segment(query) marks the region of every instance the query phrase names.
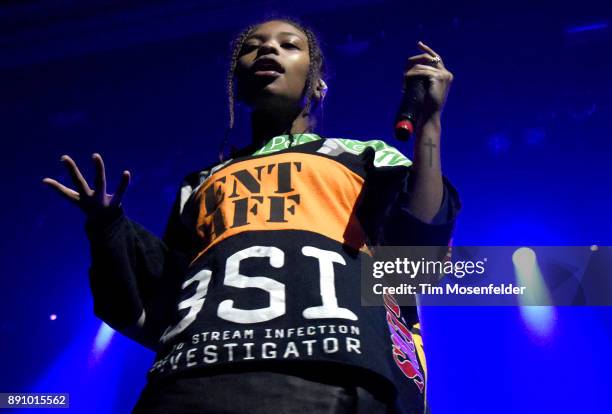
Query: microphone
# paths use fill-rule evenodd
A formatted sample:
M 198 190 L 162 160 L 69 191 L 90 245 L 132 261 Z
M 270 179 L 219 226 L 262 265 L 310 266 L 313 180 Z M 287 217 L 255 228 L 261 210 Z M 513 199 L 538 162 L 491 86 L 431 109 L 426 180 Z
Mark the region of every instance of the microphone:
M 401 141 L 408 141 L 414 132 L 416 122 L 420 114 L 428 86 L 429 81 L 426 75 L 412 77 L 407 83 L 395 122 L 395 137 Z

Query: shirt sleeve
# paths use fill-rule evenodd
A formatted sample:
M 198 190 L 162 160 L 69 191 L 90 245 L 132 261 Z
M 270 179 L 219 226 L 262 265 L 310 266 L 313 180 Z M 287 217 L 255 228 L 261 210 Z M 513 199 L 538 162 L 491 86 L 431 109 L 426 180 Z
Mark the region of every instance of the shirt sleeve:
M 414 216 L 408 208 L 411 195 L 408 190 L 410 177 L 412 173 L 412 166 L 375 166 L 373 162 L 374 154 L 365 150 L 364 155 L 366 176 L 357 215 L 367 235 L 370 245 L 405 246 L 447 246 L 452 238 L 457 216 L 461 208 L 461 203 L 458 192 L 446 176 L 442 175 L 443 185 L 443 195 L 439 209 L 431 222 L 425 222 Z
M 461 202 L 456 188 L 452 185 L 447 177 L 443 175 L 443 197 L 438 211 L 430 223 L 425 222 L 413 215 L 408 207 L 410 199 L 410 195 L 404 186 L 389 210 L 387 218 L 383 225 L 382 242 L 387 245 L 422 246 L 445 246 L 449 245 L 455 226 L 458 213 L 461 208 Z
M 179 289 L 180 277 L 186 270 L 190 259 L 197 247 L 197 240 L 182 223 L 180 219 L 181 191 L 179 191 L 171 212 L 163 238 L 160 238 L 135 221 L 127 217 L 122 207 L 108 207 L 86 220 L 85 229 L 90 242 L 91 264 L 89 268 L 89 278 L 94 304 L 94 314 L 114 329 L 152 350 L 156 350 L 159 338 L 168 324 L 174 300 Z

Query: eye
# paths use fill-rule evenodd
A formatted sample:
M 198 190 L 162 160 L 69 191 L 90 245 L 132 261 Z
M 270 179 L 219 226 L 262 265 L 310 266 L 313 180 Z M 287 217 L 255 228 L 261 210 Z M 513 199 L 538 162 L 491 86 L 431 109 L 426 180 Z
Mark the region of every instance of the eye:
M 257 45 L 252 43 L 250 44 L 245 44 L 242 49 L 242 53 L 247 53 L 257 48 Z
M 299 48 L 296 44 L 288 42 L 286 42 L 281 45 L 285 48 L 292 49 L 299 49 Z

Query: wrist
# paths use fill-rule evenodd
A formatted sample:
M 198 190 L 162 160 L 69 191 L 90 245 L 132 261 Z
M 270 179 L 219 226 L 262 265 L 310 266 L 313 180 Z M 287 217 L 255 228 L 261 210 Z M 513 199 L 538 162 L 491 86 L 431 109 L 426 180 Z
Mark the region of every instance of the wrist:
M 425 134 L 432 135 L 430 134 L 437 135 L 441 132 L 441 112 L 435 112 L 424 117 L 420 119 L 416 126 L 415 135 L 419 137 Z
M 109 207 L 104 207 L 97 210 L 93 211 L 86 215 L 85 226 L 88 232 L 92 233 L 96 232 L 100 232 L 112 227 L 117 221 L 125 215 L 123 208 L 120 206 L 107 206 Z

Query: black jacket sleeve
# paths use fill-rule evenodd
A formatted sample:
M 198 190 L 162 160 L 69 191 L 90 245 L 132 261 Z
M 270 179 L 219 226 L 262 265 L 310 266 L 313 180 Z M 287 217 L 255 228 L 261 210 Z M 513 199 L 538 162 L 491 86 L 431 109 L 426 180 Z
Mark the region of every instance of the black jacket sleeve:
M 88 217 L 85 224 L 86 233 L 90 242 L 91 262 L 89 270 L 89 278 L 93 299 L 94 314 L 116 330 L 152 350 L 157 350 L 159 337 L 170 322 L 168 318 L 175 306 L 174 302 L 181 278 L 197 248 L 197 238 L 180 220 L 181 191 L 178 192 L 163 238 L 157 236 L 135 221 L 128 218 L 122 207 L 112 207 L 106 208 L 96 215 Z
M 447 246 L 450 242 L 455 225 L 457 215 L 461 207 L 461 202 L 457 191 L 446 176 L 442 175 L 443 183 L 443 196 L 439 210 L 431 222 L 427 223 L 414 216 L 407 207 L 410 199 L 409 184 L 413 172 L 411 166 L 375 167 L 373 163 L 374 151 L 368 149 L 363 153 L 366 176 L 357 214 L 371 245 L 402 246 Z
M 439 210 L 431 222 L 425 222 L 413 215 L 408 208 L 410 195 L 405 186 L 398 192 L 397 197 L 390 208 L 383 227 L 382 242 L 386 245 L 417 246 L 448 246 L 452 237 L 456 222 L 457 215 L 461 208 L 461 202 L 457 190 L 443 174 L 443 196 Z

